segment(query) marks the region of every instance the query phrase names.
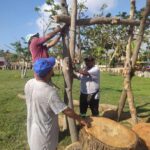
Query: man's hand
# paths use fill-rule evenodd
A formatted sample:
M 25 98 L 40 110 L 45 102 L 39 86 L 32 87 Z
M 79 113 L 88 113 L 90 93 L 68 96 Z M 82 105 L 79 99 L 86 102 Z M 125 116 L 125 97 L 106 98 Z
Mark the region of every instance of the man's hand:
M 91 119 L 84 119 L 73 111 L 71 108 L 68 107 L 62 112 L 69 117 L 70 117 L 78 121 L 80 125 L 83 125 L 89 127 L 91 126 Z
M 66 24 L 62 27 L 61 32 L 62 35 L 66 33 L 67 30 L 68 32 L 69 27 L 70 26 Z
M 87 119 L 81 119 L 79 122 L 80 124 L 89 128 L 90 126 L 91 128 L 91 121 L 93 120 Z
M 86 76 L 90 76 L 90 75 L 87 70 L 79 69 L 79 71 L 78 72 L 83 75 Z
M 81 69 L 80 69 L 77 71 L 81 74 L 84 74 L 85 72 L 85 70 Z
M 58 26 L 53 30 L 56 32 L 61 32 L 62 31 L 62 27 L 61 29 L 60 25 L 56 25 Z

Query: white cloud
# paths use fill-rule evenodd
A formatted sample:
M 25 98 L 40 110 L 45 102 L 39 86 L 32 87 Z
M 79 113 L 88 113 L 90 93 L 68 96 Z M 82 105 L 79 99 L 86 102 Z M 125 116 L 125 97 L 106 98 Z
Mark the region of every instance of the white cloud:
M 90 12 L 93 13 L 94 11 L 94 13 L 98 12 L 102 5 L 104 4 L 108 5 L 107 6 L 106 10 L 108 11 L 115 7 L 116 3 L 116 0 L 91 0 L 93 1 L 89 0 L 87 2 L 87 7 L 88 7 Z
M 85 2 L 85 4 L 88 8 L 88 12 L 91 16 L 92 15 L 98 12 L 103 4 L 106 4 L 107 6 L 106 10 L 104 11 L 108 11 L 114 8 L 115 6 L 116 8 L 116 5 L 117 1 L 115 0 L 87 0 L 87 2 Z M 68 0 L 68 6 L 70 4 L 72 0 Z M 84 0 L 78 0 L 79 3 L 83 1 Z

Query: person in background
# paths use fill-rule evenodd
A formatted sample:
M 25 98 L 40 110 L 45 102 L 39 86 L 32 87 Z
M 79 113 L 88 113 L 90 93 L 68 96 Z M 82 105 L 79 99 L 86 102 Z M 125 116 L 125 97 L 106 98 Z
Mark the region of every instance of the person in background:
M 82 117 L 86 117 L 86 115 L 88 107 L 90 107 L 92 114 L 92 116 L 98 116 L 99 114 L 99 100 L 100 78 L 100 72 L 99 68 L 95 65 L 95 58 L 91 56 L 88 56 L 84 58 L 85 66 L 84 68 L 77 70 L 75 70 L 75 77 L 80 80 L 80 114 Z
M 69 117 L 70 117 L 77 120 L 80 124 L 89 127 L 90 125 L 89 121 L 83 119 L 78 115 L 62 101 L 58 95 L 56 88 L 54 88 L 51 84 L 51 78 L 53 75 L 53 68 L 55 64 L 55 59 L 54 57 L 51 57 L 47 58 L 41 58 L 36 61 L 35 62 L 33 66 L 34 73 L 36 74 L 35 78 L 31 79 L 25 84 L 25 89 L 24 87 L 26 101 L 27 109 L 27 136 L 30 149 L 31 150 L 56 150 L 56 149 L 58 142 L 59 129 L 58 122 L 58 115 L 61 111 L 62 112 Z
M 49 56 L 48 52 L 49 48 L 53 47 L 60 39 L 61 35 L 62 32 L 65 27 L 65 26 L 61 28 L 59 25 L 58 27 L 53 30 L 53 31 L 42 37 L 39 37 L 39 33 L 33 34 L 28 34 L 26 37 L 26 41 L 28 44 L 29 51 L 31 52 L 32 58 L 32 62 L 34 63 L 37 59 L 42 58 L 48 58 Z M 53 38 L 53 37 L 57 35 L 57 33 L 59 33 L 58 37 L 54 39 L 49 42 L 49 40 Z

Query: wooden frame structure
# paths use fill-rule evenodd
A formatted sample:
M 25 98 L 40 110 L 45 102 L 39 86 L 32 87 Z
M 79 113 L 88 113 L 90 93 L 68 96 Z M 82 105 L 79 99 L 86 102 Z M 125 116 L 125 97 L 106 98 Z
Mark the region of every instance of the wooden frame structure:
M 72 0 L 72 11 L 71 18 L 68 14 L 67 4 L 66 0 L 61 0 L 62 14 L 63 15 L 55 16 L 53 17 L 57 23 L 58 23 L 62 22 L 67 24 L 70 25 L 70 36 L 69 35 L 68 37 L 69 32 L 69 28 L 63 36 L 62 38 L 63 42 L 63 70 L 65 85 L 65 89 L 64 100 L 65 98 L 67 104 L 72 108 L 73 108 L 72 92 L 72 85 L 73 79 L 71 75 L 72 73 L 72 63 L 74 59 L 75 46 L 76 42 L 76 26 L 86 26 L 95 24 L 99 24 L 99 25 L 103 24 L 122 25 L 129 25 L 131 31 L 129 36 L 128 43 L 126 50 L 126 60 L 124 70 L 124 85 L 123 89 L 119 103 L 118 110 L 118 121 L 123 110 L 126 100 L 128 100 L 131 116 L 133 120 L 134 124 L 138 122 L 137 116 L 136 109 L 134 105 L 134 99 L 132 91 L 131 82 L 133 76 L 134 68 L 138 54 L 140 48 L 144 33 L 145 25 L 150 23 L 146 21 L 150 12 L 150 0 L 146 0 L 146 6 L 143 14 L 143 18 L 140 20 L 134 20 L 135 4 L 136 0 L 130 0 L 131 7 L 130 12 L 130 18 L 128 19 L 121 19 L 114 17 L 115 18 L 96 17 L 98 18 L 81 19 L 77 20 L 77 0 Z M 72 119 L 68 119 L 72 142 L 74 142 L 78 140 L 77 129 L 76 131 L 75 121 Z M 139 26 L 139 32 L 137 36 L 136 43 L 136 44 L 133 55 L 131 57 L 131 42 L 133 38 L 133 34 L 134 26 Z

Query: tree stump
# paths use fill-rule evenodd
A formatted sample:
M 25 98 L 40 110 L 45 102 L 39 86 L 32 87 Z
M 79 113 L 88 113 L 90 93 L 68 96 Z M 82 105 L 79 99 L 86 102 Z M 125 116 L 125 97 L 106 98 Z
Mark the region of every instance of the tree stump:
M 137 124 L 132 128 L 134 132 L 136 132 L 139 137 L 140 137 L 141 141 L 140 146 L 141 144 L 142 148 L 141 150 L 150 150 L 150 123 L 141 123 Z
M 82 149 L 83 150 L 135 150 L 137 146 L 138 141 L 138 137 L 137 136 L 133 131 L 122 125 L 114 121 L 107 118 L 99 117 L 92 117 L 92 121 L 93 120 L 91 124 L 92 124 L 90 128 L 85 127 L 80 130 L 79 137 Z
M 64 149 L 66 150 L 82 150 L 81 147 L 80 143 L 79 142 L 75 142 L 71 144 Z

